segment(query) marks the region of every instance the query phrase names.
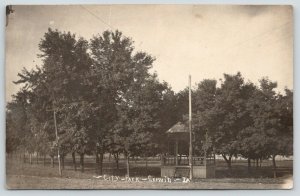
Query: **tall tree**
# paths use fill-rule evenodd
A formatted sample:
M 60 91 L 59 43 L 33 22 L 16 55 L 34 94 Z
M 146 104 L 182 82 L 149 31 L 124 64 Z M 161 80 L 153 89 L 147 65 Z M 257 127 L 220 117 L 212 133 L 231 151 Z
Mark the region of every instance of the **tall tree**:
M 217 128 L 216 126 L 217 114 L 214 108 L 216 103 L 217 81 L 213 80 L 205 79 L 197 85 L 197 90 L 196 88 L 192 95 L 193 107 L 193 116 L 194 140 L 194 153 L 197 155 L 203 155 L 207 153 L 211 153 L 213 149 L 211 145 L 210 148 L 206 147 L 204 148 L 207 150 L 206 153 L 203 151 L 203 147 L 205 144 L 206 139 L 206 135 L 211 138 L 215 133 Z
M 7 108 L 7 133 L 8 131 L 7 138 L 6 148 L 7 152 L 13 150 L 22 149 L 24 156 L 24 162 L 25 160 L 25 153 L 33 153 L 34 148 L 32 140 L 33 139 L 33 135 L 30 124 L 30 93 L 24 87 L 13 96 L 12 102 L 8 103 Z
M 217 153 L 221 154 L 228 165 L 228 168 L 231 168 L 231 160 L 233 156 L 237 156 L 238 152 L 238 141 L 237 137 L 238 133 L 246 127 L 252 122 L 246 110 L 246 106 L 247 100 L 252 91 L 252 84 L 245 84 L 243 78 L 239 72 L 235 75 L 224 74 L 224 80 L 222 83 L 220 88 L 217 93 L 216 102 L 214 109 L 213 108 L 217 120 L 216 121 L 217 127 L 215 131 L 214 138 L 216 150 Z
M 292 92 L 287 89 L 284 96 L 276 93 L 275 89 L 277 86 L 277 82 L 272 82 L 266 78 L 260 79 L 260 86 L 251 97 L 248 104 L 248 110 L 254 122 L 241 133 L 241 152 L 246 158 L 255 159 L 272 158 L 274 170 L 274 177 L 276 177 L 276 163 L 275 159 L 277 155 L 281 155 L 286 156 L 291 154 L 292 150 L 293 123 L 292 106 Z
M 166 84 L 159 83 L 155 74 L 150 74 L 149 70 L 152 66 L 154 58 L 144 52 L 138 52 L 134 53 L 133 43 L 130 38 L 123 36 L 121 32 L 117 31 L 113 32 L 105 31 L 102 35 L 98 35 L 91 40 L 91 48 L 94 68 L 93 66 L 90 83 L 93 87 L 94 97 L 94 103 L 97 109 L 96 113 L 102 118 L 95 120 L 94 127 L 96 142 L 100 148 L 100 163 L 102 162 L 103 152 L 110 151 L 121 150 L 125 155 L 129 163 L 129 157 L 135 155 L 143 149 L 145 145 L 151 141 L 151 137 L 156 134 L 157 128 L 159 125 L 158 118 L 159 108 L 162 102 L 163 92 L 167 88 Z M 123 139 L 116 139 L 117 137 Z
M 27 90 L 32 93 L 31 103 L 33 111 L 32 113 L 39 122 L 47 124 L 52 124 L 52 129 L 48 136 L 55 141 L 54 118 L 49 112 L 56 113 L 56 120 L 59 128 L 61 123 L 65 123 L 64 119 L 62 119 L 62 115 L 68 114 L 72 116 L 72 112 L 66 110 L 67 106 L 75 102 L 77 103 L 82 101 L 86 95 L 87 90 L 83 81 L 83 80 L 91 65 L 91 61 L 88 52 L 88 42 L 82 38 L 76 39 L 75 35 L 68 32 L 63 33 L 56 30 L 48 29 L 40 43 L 39 48 L 42 53 L 38 56 L 42 59 L 43 64 L 34 70 L 29 71 L 25 69 L 20 73 L 18 74 L 20 78 L 16 83 L 24 83 Z M 75 118 L 66 118 L 73 121 L 68 123 L 74 125 L 81 125 L 75 127 L 77 131 L 86 129 L 81 129 L 83 122 L 75 122 Z M 66 136 L 66 130 L 58 129 L 58 137 Z M 62 144 L 61 142 L 56 144 L 59 148 Z M 60 141 L 66 141 L 62 137 Z M 64 108 L 64 114 L 61 113 Z

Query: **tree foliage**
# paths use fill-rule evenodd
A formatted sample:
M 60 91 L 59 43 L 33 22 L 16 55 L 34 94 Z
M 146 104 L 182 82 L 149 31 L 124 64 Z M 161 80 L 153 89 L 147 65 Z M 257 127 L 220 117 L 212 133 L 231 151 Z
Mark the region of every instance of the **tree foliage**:
M 134 42 L 119 31 L 105 31 L 88 41 L 69 32 L 61 32 L 57 30 L 48 29 L 39 45 L 42 64 L 31 70 L 24 69 L 18 74 L 19 79 L 15 84 L 23 84 L 21 89 L 13 96 L 13 100 L 7 104 L 6 136 L 6 148 L 7 154 L 21 149 L 29 153 L 47 154 L 52 157 L 56 156 L 55 151 L 59 148 L 62 159 L 70 152 L 73 157 L 73 162 L 76 170 L 75 153 L 80 154 L 80 166 L 84 172 L 84 155 L 95 155 L 98 173 L 102 173 L 103 158 L 105 153 L 112 153 L 117 161 L 120 154 L 125 155 L 129 161 L 129 157 L 144 156 L 153 156 L 167 152 L 166 131 L 179 121 L 186 121 L 188 110 L 188 89 L 175 93 L 166 82 L 160 82 L 156 73 L 151 73 L 151 68 L 156 58 L 144 52 L 134 50 Z M 292 155 L 293 129 L 293 91 L 288 89 L 282 94 L 276 92 L 277 84 L 266 78 L 262 78 L 258 87 L 250 82 L 246 82 L 239 71 L 236 75 L 225 74 L 219 85 L 216 80 L 207 79 L 200 81 L 192 93 L 193 111 L 193 132 L 194 154 L 201 156 L 208 153 L 222 154 L 230 169 L 232 156 L 242 156 L 249 159 L 264 159 L 272 157 L 275 164 L 275 156 L 280 155 L 287 156 Z M 56 138 L 54 120 L 57 122 L 58 138 Z

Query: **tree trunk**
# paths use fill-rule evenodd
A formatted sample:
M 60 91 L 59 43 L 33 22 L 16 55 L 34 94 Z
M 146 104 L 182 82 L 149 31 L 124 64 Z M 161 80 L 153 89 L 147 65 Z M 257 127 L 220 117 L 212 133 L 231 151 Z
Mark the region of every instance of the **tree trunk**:
M 277 176 L 277 171 L 276 173 L 277 168 L 275 159 L 276 155 L 274 155 L 272 156 L 273 170 L 273 177 L 276 178 Z
M 181 164 L 182 156 L 182 154 L 180 154 L 179 157 L 179 166 Z
M 99 157 L 99 153 L 97 149 L 95 154 L 96 158 L 96 172 L 98 176 L 100 174 L 100 170 Z
M 216 155 L 214 150 L 213 154 L 214 166 L 216 163 Z
M 258 162 L 258 157 L 256 160 L 256 167 L 257 169 L 259 165 Z
M 76 161 L 76 157 L 75 152 L 72 152 L 72 159 L 74 170 L 77 171 Z
M 45 167 L 46 163 L 46 155 L 44 153 L 43 158 L 43 164 Z
M 54 156 L 51 156 L 51 164 L 53 168 L 54 166 Z
M 228 159 L 227 159 L 226 155 L 222 154 L 223 157 L 227 164 L 229 170 L 230 169 L 231 171 L 231 161 L 232 155 L 230 155 Z
M 145 159 L 146 165 L 146 172 L 148 169 L 148 157 L 146 155 Z
M 117 171 L 118 173 L 119 169 L 119 153 L 118 152 L 114 154 L 114 158 L 116 163 Z
M 104 154 L 101 150 L 99 160 L 99 164 L 100 172 L 99 170 L 101 176 L 103 173 L 103 162 Z
M 32 164 L 32 154 L 30 152 L 29 156 L 30 160 L 30 164 Z
M 262 166 L 262 158 L 260 158 L 260 169 Z
M 250 171 L 251 167 L 251 160 L 252 159 L 248 158 L 248 171 Z
M 40 154 L 36 153 L 36 164 L 38 164 L 38 160 L 39 156 L 38 155 Z
M 160 159 L 161 165 L 165 165 L 164 160 L 164 154 L 162 152 L 160 155 Z
M 130 157 L 129 154 L 126 153 L 125 155 L 126 157 L 126 161 L 127 165 L 126 163 L 127 168 L 126 166 L 127 170 L 127 177 L 130 177 L 130 167 L 129 163 L 130 165 L 129 158 Z
M 65 165 L 65 155 L 62 155 L 61 158 L 62 165 L 62 169 L 64 169 Z
M 26 163 L 26 153 L 24 151 L 23 158 L 23 162 Z
M 81 153 L 80 156 L 80 162 L 81 172 L 84 172 L 84 153 Z

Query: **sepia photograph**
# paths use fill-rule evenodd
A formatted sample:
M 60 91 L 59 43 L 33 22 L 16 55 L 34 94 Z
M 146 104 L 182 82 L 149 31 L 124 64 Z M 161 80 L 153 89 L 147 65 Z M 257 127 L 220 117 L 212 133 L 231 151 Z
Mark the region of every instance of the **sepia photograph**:
M 197 189 L 293 189 L 293 48 L 294 30 L 293 7 L 289 5 L 257 5 L 153 4 L 80 4 L 75 5 L 7 5 L 5 27 L 5 116 L 6 124 L 5 153 L 6 189 Z

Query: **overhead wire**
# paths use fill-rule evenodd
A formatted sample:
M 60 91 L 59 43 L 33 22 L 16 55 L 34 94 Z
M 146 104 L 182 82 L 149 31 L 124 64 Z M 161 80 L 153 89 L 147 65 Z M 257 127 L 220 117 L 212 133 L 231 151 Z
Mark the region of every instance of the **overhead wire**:
M 81 5 L 79 5 L 79 6 L 93 16 L 98 20 L 112 29 L 112 30 L 115 29 L 114 27 L 101 18 L 90 10 L 85 7 Z

